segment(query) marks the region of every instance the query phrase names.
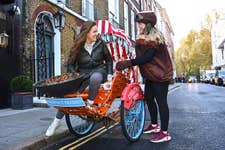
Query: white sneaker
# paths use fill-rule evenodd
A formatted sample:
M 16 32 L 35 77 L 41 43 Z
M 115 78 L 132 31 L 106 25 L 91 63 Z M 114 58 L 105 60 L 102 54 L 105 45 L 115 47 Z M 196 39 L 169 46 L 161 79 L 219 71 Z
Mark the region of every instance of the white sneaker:
M 90 109 L 91 110 L 93 110 L 93 106 L 94 102 L 93 100 L 87 99 L 87 103 L 86 107 Z
M 61 119 L 59 119 L 55 118 L 54 120 L 48 128 L 45 134 L 45 135 L 49 137 L 50 136 L 52 136 L 55 132 L 55 131 L 60 125 L 60 123 Z
M 89 99 L 87 99 L 87 102 L 92 105 L 93 105 L 94 101 Z

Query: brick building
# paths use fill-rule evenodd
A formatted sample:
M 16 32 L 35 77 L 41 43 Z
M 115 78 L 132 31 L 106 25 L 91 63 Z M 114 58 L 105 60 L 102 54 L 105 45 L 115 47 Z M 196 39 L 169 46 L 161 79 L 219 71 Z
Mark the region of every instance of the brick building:
M 129 19 L 131 15 L 130 10 L 135 10 L 138 3 L 136 2 L 120 0 L 113 1 L 89 0 L 80 0 L 76 1 L 70 0 L 35 0 L 31 1 L 25 0 L 14 0 L 0 3 L 1 10 L 0 15 L 1 16 L 0 20 L 3 25 L 0 29 L 0 32 L 5 33 L 9 36 L 9 43 L 7 47 L 1 48 L 1 69 L 2 71 L 1 75 L 2 83 L 4 80 L 4 85 L 2 84 L 2 89 L 6 89 L 2 95 L 3 99 L 9 99 L 10 96 L 9 83 L 12 78 L 20 74 L 28 74 L 33 80 L 35 82 L 66 72 L 66 67 L 65 65 L 68 58 L 70 48 L 72 47 L 74 39 L 79 32 L 82 22 L 89 20 L 110 20 L 115 27 L 124 29 L 125 26 L 129 35 L 135 35 L 135 29 L 133 25 L 130 25 L 131 20 Z M 64 27 L 61 31 L 56 28 L 54 22 L 54 16 L 58 11 L 62 11 L 66 18 L 66 22 Z M 20 10 L 20 14 L 9 14 L 9 10 L 16 6 Z M 127 22 L 124 26 L 124 4 L 129 12 L 126 16 Z M 135 12 L 132 11 L 133 17 Z M 140 3 L 138 7 L 140 9 Z
M 1 66 L 0 64 L 1 72 L 0 76 L 1 78 L 1 94 L 0 92 L 1 102 L 0 106 L 10 106 L 10 89 L 9 84 L 12 78 L 20 74 L 28 74 L 33 80 L 35 82 L 48 78 L 55 75 L 58 75 L 65 71 L 64 65 L 67 58 L 69 49 L 72 47 L 73 41 L 77 33 L 82 22 L 88 20 L 72 10 L 72 8 L 79 10 L 80 5 L 76 3 L 73 5 L 66 5 L 69 3 L 63 3 L 64 1 L 59 2 L 56 0 L 35 0 L 31 1 L 23 0 L 13 0 L 15 1 L 5 2 L 1 1 L 0 7 L 1 7 L 0 15 L 1 17 L 0 22 L 1 24 L 0 33 L 6 33 L 9 37 L 9 44 L 5 47 L 1 47 Z M 60 31 L 54 26 L 54 15 L 60 10 L 63 12 L 66 18 L 66 26 Z M 20 13 L 16 15 L 9 12 L 16 6 L 20 11 Z
M 129 1 L 129 2 L 122 0 L 109 1 L 91 0 L 81 0 L 77 1 L 67 0 L 36 0 L 32 1 L 27 1 L 27 6 L 29 5 L 31 7 L 25 7 L 26 17 L 25 21 L 24 28 L 27 34 L 23 36 L 24 47 L 24 51 L 28 54 L 26 59 L 32 61 L 31 66 L 26 66 L 23 70 L 28 69 L 33 78 L 35 82 L 42 80 L 51 76 L 60 74 L 66 71 L 65 63 L 68 58 L 70 48 L 72 47 L 74 39 L 79 31 L 81 25 L 83 21 L 90 20 L 107 20 L 111 21 L 114 27 L 124 29 L 125 25 L 124 24 L 124 5 L 128 5 L 128 14 L 127 18 L 128 22 L 127 25 L 129 30 L 127 30 L 127 34 L 130 35 L 131 39 L 135 41 L 136 30 L 134 22 L 134 15 L 140 8 L 140 2 L 134 1 L 135 2 Z M 60 10 L 65 14 L 66 20 L 65 27 L 61 31 L 61 32 L 54 27 L 53 17 L 55 13 Z M 36 65 L 40 63 L 43 58 L 39 58 L 39 55 L 43 56 L 40 51 L 44 49 L 47 51 L 52 51 L 53 56 L 47 56 L 55 59 L 48 64 L 42 64 L 43 66 Z M 40 29 L 39 28 L 38 21 L 46 21 L 46 30 L 49 35 L 46 35 L 45 40 L 49 40 L 45 43 L 41 43 L 41 34 L 38 34 Z M 42 66 L 50 67 L 48 71 L 44 73 L 46 68 L 41 70 Z
M 6 90 L 0 94 L 1 98 L 5 101 L 10 98 L 9 82 L 14 77 L 20 74 L 27 74 L 33 79 L 34 83 L 48 78 L 52 76 L 59 75 L 67 71 L 66 62 L 68 58 L 69 51 L 73 45 L 73 41 L 79 32 L 82 22 L 89 20 L 109 20 L 115 28 L 124 29 L 130 40 L 134 43 L 137 32 L 138 33 L 134 19 L 136 13 L 142 10 L 152 10 L 153 5 L 153 1 L 143 0 L 75 0 L 7 0 L 2 0 L 0 4 L 0 34 L 4 33 L 9 37 L 9 41 L 7 47 L 0 47 L 0 54 L 1 84 L 0 88 Z M 54 24 L 55 14 L 60 11 L 65 15 L 65 25 L 63 29 L 59 30 Z M 16 12 L 14 8 L 19 9 L 20 13 Z M 129 50 L 134 50 L 132 45 Z M 3 102 L 4 104 L 9 102 Z

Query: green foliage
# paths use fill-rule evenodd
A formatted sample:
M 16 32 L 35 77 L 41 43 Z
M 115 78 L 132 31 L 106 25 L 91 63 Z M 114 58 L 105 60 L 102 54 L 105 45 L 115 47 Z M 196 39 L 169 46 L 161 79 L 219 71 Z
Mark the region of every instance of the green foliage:
M 200 31 L 190 31 L 188 35 L 186 37 L 181 43 L 180 47 L 175 52 L 175 60 L 177 72 L 178 75 L 185 74 L 186 76 L 193 75 L 199 76 L 200 74 L 200 70 L 206 70 L 211 69 L 212 61 L 212 47 L 211 42 L 212 44 L 211 38 L 212 20 L 218 20 L 218 17 L 219 19 L 221 13 L 215 10 L 214 9 L 212 13 L 205 16 L 205 20 L 202 25 Z
M 17 76 L 11 80 L 10 86 L 12 91 L 15 92 L 32 92 L 33 88 L 33 82 L 28 76 L 24 75 L 20 75 L 18 76 Z
M 187 36 L 182 42 L 180 47 L 175 52 L 175 61 L 178 75 L 185 74 L 186 76 L 193 75 L 199 76 L 199 70 L 202 69 L 210 69 L 210 67 L 212 63 L 212 58 L 211 39 L 211 33 L 209 29 L 203 28 L 198 32 L 194 31 L 190 31 L 190 32 Z

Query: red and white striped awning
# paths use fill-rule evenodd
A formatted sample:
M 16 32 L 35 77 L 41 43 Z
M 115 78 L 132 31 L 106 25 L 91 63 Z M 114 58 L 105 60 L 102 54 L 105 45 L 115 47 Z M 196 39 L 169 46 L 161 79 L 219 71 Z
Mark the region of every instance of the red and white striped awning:
M 108 44 L 106 44 L 111 53 L 113 61 L 117 61 L 122 59 L 126 59 L 127 57 L 127 52 L 132 44 L 131 42 L 124 31 L 125 30 L 119 29 L 115 29 L 109 21 L 105 20 L 97 20 L 96 23 L 98 27 L 98 32 L 101 36 L 101 38 Z
M 109 21 L 105 20 L 97 20 L 96 23 L 98 27 L 98 30 L 99 34 L 112 34 L 125 40 L 130 47 L 132 44 L 128 37 L 127 36 L 124 30 L 116 28 L 118 29 L 115 29 Z
M 101 34 L 113 34 L 113 29 L 112 25 L 109 21 L 105 20 L 97 20 L 96 23 L 98 28 L 98 32 Z

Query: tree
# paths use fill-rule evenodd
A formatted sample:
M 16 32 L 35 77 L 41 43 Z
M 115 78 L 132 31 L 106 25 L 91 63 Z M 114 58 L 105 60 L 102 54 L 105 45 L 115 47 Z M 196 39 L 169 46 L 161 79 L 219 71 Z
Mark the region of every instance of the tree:
M 192 29 L 189 33 L 186 38 L 183 39 L 180 46 L 175 52 L 175 62 L 178 74 L 185 74 L 186 76 L 193 75 L 199 76 L 199 73 L 200 69 L 209 69 L 212 63 L 211 43 L 211 33 L 209 29 L 203 28 L 198 32 L 193 30 Z
M 203 70 L 210 69 L 212 64 L 212 53 L 211 38 L 212 20 L 217 20 L 220 16 L 218 11 L 214 10 L 211 11 L 213 12 L 209 15 L 208 13 L 205 17 L 204 23 L 202 23 L 200 31 L 196 31 L 192 30 L 189 33 L 181 42 L 180 46 L 175 52 L 175 62 L 178 74 L 185 74 L 186 76 L 193 75 L 199 76 L 201 68 Z

